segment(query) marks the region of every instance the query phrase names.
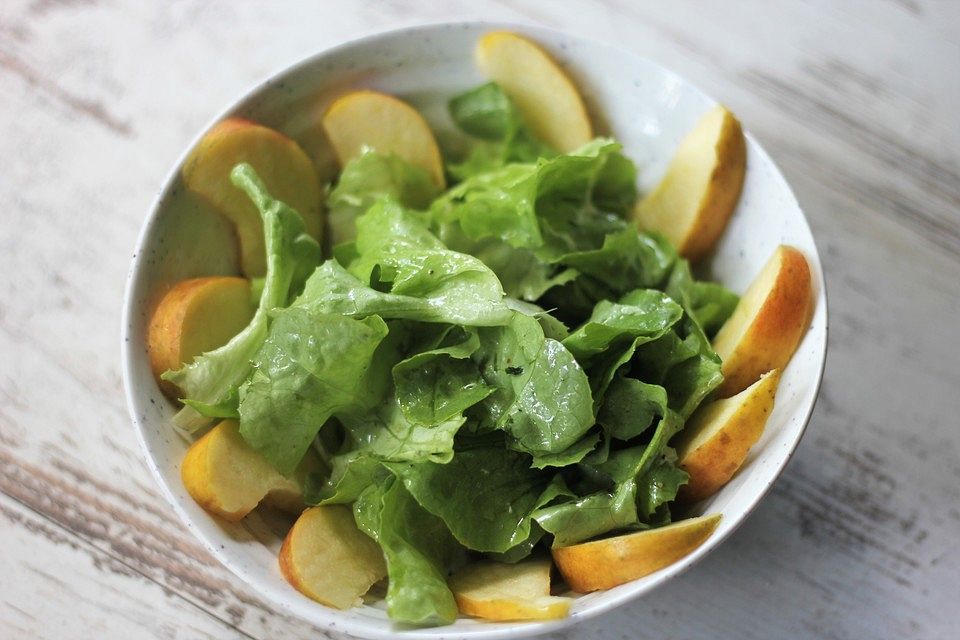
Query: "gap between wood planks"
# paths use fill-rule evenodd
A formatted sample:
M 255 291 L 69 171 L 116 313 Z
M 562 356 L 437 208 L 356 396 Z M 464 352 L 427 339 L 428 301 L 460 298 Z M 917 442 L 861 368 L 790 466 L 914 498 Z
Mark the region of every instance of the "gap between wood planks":
M 25 509 L 50 526 L 53 530 L 38 530 L 33 533 L 45 536 L 57 545 L 66 542 L 75 548 L 84 551 L 97 563 L 99 555 L 105 556 L 111 562 L 117 563 L 134 575 L 139 576 L 145 580 L 156 585 L 179 600 L 203 612 L 244 637 L 257 640 L 256 636 L 251 635 L 216 613 L 202 606 L 175 590 L 148 575 L 119 556 L 101 549 L 85 538 L 61 523 L 49 515 L 44 513 L 28 503 L 9 494 L 5 488 L 0 488 L 0 494 Z M 0 511 L 7 515 L 6 510 L 0 504 Z M 57 539 L 58 534 L 64 539 Z
M 169 517 L 121 490 L 105 486 L 62 460 L 50 464 L 58 473 L 53 473 L 19 458 L 4 448 L 0 448 L 0 493 L 37 515 L 89 554 L 99 553 L 216 619 L 243 636 L 256 640 L 257 636 L 252 635 L 241 627 L 251 608 L 262 614 L 287 619 L 264 603 L 232 588 L 228 580 L 205 573 L 204 569 L 222 570 L 217 562 L 184 534 L 182 538 L 136 514 L 137 510 L 172 525 Z M 135 508 L 129 511 L 115 505 L 112 500 L 100 499 L 102 495 Z M 312 627 L 309 632 L 314 636 L 335 637 Z M 93 490 L 84 490 L 86 484 Z

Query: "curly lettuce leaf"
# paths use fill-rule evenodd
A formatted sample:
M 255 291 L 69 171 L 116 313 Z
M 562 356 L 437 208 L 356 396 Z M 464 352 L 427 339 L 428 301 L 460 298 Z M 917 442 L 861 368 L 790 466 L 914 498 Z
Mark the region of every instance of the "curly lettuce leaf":
M 732 314 L 740 298 L 735 293 L 716 283 L 705 281 L 699 281 L 693 278 L 688 261 L 678 260 L 665 287 L 667 294 L 680 303 L 706 336 L 712 337 Z
M 682 308 L 664 293 L 650 289 L 638 289 L 623 296 L 617 302 L 601 301 L 596 305 L 589 319 L 566 338 L 563 343 L 579 361 L 587 362 L 593 357 L 604 352 L 617 343 L 642 339 L 645 343 L 659 338 L 681 319 L 683 312 Z
M 505 552 L 526 540 L 531 532 L 531 513 L 551 481 L 553 475 L 531 469 L 527 455 L 497 447 L 479 447 L 458 451 L 448 464 L 387 464 L 423 508 L 443 520 L 460 543 L 472 550 L 490 552 Z
M 366 382 L 376 349 L 388 332 L 387 325 L 377 315 L 358 320 L 340 315 L 320 313 L 309 309 L 295 307 L 282 311 L 273 322 L 268 337 L 254 359 L 254 374 L 240 389 L 240 431 L 245 440 L 281 473 L 288 474 L 294 470 L 322 426 L 336 412 L 369 402 L 371 398 Z
M 250 197 L 263 218 L 267 256 L 267 270 L 258 307 L 248 326 L 222 347 L 196 357 L 193 362 L 175 371 L 167 371 L 161 377 L 176 385 L 183 393 L 186 406 L 176 416 L 175 423 L 190 432 L 209 424 L 209 417 L 237 417 L 238 388 L 251 373 L 251 362 L 267 337 L 270 324 L 270 311 L 286 306 L 290 294 L 302 286 L 304 277 L 320 262 L 320 248 L 316 241 L 306 234 L 302 218 L 295 210 L 270 196 L 263 183 L 250 165 L 243 163 L 235 166 L 230 175 L 231 182 Z
M 606 392 L 605 400 L 597 416 L 598 423 L 602 425 L 606 434 L 610 437 L 624 441 L 630 440 L 644 433 L 654 422 L 656 418 L 665 416 L 667 408 L 667 391 L 662 386 L 649 384 L 636 379 L 623 376 L 618 376 L 613 379 Z
M 449 164 L 446 169 L 457 180 L 463 180 L 475 175 L 495 169 L 512 162 L 532 162 L 541 157 L 552 157 L 557 153 L 537 140 L 525 125 L 519 112 L 511 100 L 496 83 L 487 83 L 456 96 L 449 101 L 448 110 L 455 123 L 466 133 L 478 139 L 467 158 L 460 162 Z
M 457 332 L 449 345 L 418 353 L 407 358 L 393 367 L 392 373 L 399 405 L 407 420 L 420 425 L 433 426 L 460 415 L 466 410 L 488 396 L 494 390 L 486 384 L 477 366 L 470 358 L 480 347 L 479 337 L 476 332 L 461 331 Z
M 409 163 L 394 154 L 381 154 L 367 148 L 362 154 L 346 163 L 336 184 L 327 197 L 327 217 L 331 247 L 354 239 L 356 235 L 355 220 L 364 213 L 379 199 L 390 198 L 411 209 L 426 209 L 438 194 L 439 190 L 425 170 Z
M 416 625 L 430 625 L 449 624 L 457 617 L 458 609 L 452 593 L 447 585 L 447 571 L 462 557 L 463 551 L 442 520 L 422 508 L 406 489 L 402 482 L 395 481 L 382 493 L 379 515 L 373 515 L 371 507 L 367 504 L 362 520 L 364 527 L 380 526 L 375 538 L 383 549 L 388 571 L 387 611 L 390 618 L 399 622 Z
M 479 411 L 472 413 L 480 418 L 481 427 L 500 429 L 509 434 L 509 447 L 533 455 L 556 454 L 569 448 L 583 438 L 594 423 L 590 385 L 585 373 L 573 356 L 560 342 L 546 337 L 537 319 L 516 312 L 508 324 L 502 327 L 479 329 L 481 347 L 473 357 L 481 367 L 483 378 L 495 390 L 477 406 Z
M 424 461 L 447 463 L 453 458 L 454 436 L 466 420 L 461 414 L 455 414 L 433 425 L 426 426 L 408 421 L 395 397 L 391 397 L 372 411 L 353 413 L 342 413 L 339 417 L 350 443 L 351 451 L 381 461 L 415 462 Z
M 643 529 L 664 524 L 669 521 L 669 511 L 664 519 L 660 508 L 674 498 L 679 487 L 687 478 L 686 473 L 676 468 L 666 443 L 683 427 L 683 418 L 668 410 L 659 423 L 649 442 L 613 452 L 600 464 L 580 464 L 581 475 L 578 488 L 581 497 L 538 509 L 532 516 L 539 525 L 554 536 L 553 546 L 565 546 L 578 543 L 610 532 Z
M 608 140 L 598 139 L 572 154 L 540 159 L 536 163 L 509 164 L 492 171 L 475 175 L 454 187 L 434 202 L 427 214 L 431 227 L 442 241 L 452 249 L 476 255 L 499 276 L 508 295 L 530 301 L 538 300 L 546 292 L 576 280 L 580 272 L 560 261 L 563 256 L 583 251 L 600 249 L 607 234 L 622 232 L 631 226 L 624 218 L 636 197 L 634 166 L 620 152 L 620 145 Z
M 356 256 L 346 269 L 335 261 L 328 261 L 319 267 L 307 281 L 303 293 L 292 304 L 328 312 L 358 317 L 377 314 L 385 318 L 399 318 L 422 322 L 474 326 L 493 326 L 506 323 L 513 314 L 505 302 L 500 282 L 491 270 L 477 258 L 446 249 L 411 212 L 391 200 L 380 200 L 357 220 Z

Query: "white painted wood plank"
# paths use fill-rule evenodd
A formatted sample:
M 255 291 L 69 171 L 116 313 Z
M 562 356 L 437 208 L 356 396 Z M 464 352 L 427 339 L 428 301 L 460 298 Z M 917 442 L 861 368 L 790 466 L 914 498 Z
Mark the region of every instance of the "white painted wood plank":
M 0 454 L 4 513 L 33 524 L 3 526 L 5 574 L 18 577 L 0 587 L 0 636 L 60 637 L 67 620 L 82 620 L 96 637 L 231 637 L 229 624 L 254 638 L 316 636 L 318 631 L 274 613 L 199 549 L 154 490 L 126 418 L 119 385 L 117 335 L 121 288 L 135 234 L 166 169 L 208 117 L 258 78 L 322 47 L 371 31 L 423 21 L 476 17 L 537 21 L 623 46 L 670 66 L 730 105 L 780 163 L 809 215 L 827 268 L 832 320 L 831 348 L 823 396 L 797 457 L 764 505 L 720 551 L 658 593 L 566 634 L 571 638 L 662 637 L 943 637 L 960 621 L 950 595 L 958 591 L 960 508 L 958 357 L 960 334 L 954 322 L 960 303 L 960 131 L 955 124 L 960 102 L 960 4 L 946 1 L 674 3 L 667 6 L 626 2 L 451 2 L 314 3 L 140 3 L 4 2 L 0 9 L 0 211 Z M 70 597 L 58 596 L 48 577 L 64 574 Z M 51 543 L 40 526 L 62 531 L 72 544 Z

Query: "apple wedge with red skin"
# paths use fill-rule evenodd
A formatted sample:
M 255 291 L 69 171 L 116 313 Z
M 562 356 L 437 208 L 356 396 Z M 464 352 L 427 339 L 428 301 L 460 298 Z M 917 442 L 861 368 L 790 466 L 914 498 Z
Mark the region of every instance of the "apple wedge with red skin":
M 524 620 L 544 620 L 562 618 L 568 615 L 572 600 L 570 598 L 550 596 L 551 561 L 547 558 L 526 560 L 513 564 L 488 561 L 478 561 L 463 567 L 450 578 L 449 584 L 461 613 L 474 617 L 497 621 Z
M 635 208 L 635 219 L 640 228 L 663 233 L 677 248 L 682 256 L 693 261 L 701 259 L 711 251 L 725 228 L 739 200 L 745 176 L 746 164 L 746 143 L 740 123 L 726 108 L 717 106 L 703 116 L 679 145 L 663 179 Z
M 310 507 L 303 512 L 285 538 L 279 556 L 280 570 L 288 582 L 301 593 L 320 603 L 340 609 L 346 609 L 360 604 L 362 597 L 372 585 L 385 577 L 387 573 L 386 564 L 380 547 L 356 526 L 352 510 L 344 505 Z
M 745 292 L 731 316 L 719 330 L 713 341 L 713 348 L 721 358 L 724 381 L 716 392 L 719 397 L 728 397 L 738 393 L 757 381 L 765 372 L 785 369 L 808 326 L 812 300 L 810 268 L 804 256 L 798 249 L 782 244 L 776 250 Z
M 395 154 L 412 165 L 425 170 L 438 187 L 443 188 L 445 184 L 443 162 L 440 151 L 432 132 L 424 119 L 412 106 L 393 96 L 375 91 L 363 90 L 349 93 L 337 98 L 327 109 L 321 122 L 341 167 L 358 156 L 367 148 L 383 154 Z
M 266 256 L 262 218 L 246 194 L 231 183 L 230 172 L 239 163 L 249 163 L 263 182 L 271 195 L 294 209 L 302 216 L 307 233 L 319 241 L 321 237 L 322 219 L 319 182 L 314 165 L 297 143 L 280 132 L 245 119 L 233 117 L 220 122 L 203 137 L 184 162 L 182 175 L 185 186 L 234 223 L 240 250 L 242 272 L 248 277 L 262 277 L 266 271 Z
M 481 36 L 475 51 L 475 59 L 482 73 L 497 84 L 516 105 L 525 123 L 539 140 L 562 153 L 572 152 L 593 139 L 593 130 L 589 116 L 579 91 L 569 76 L 550 55 L 537 44 L 524 37 L 510 31 L 494 31 Z
M 247 325 L 255 312 L 255 305 L 252 299 L 249 280 L 237 277 L 213 276 L 185 280 L 176 284 L 162 297 L 153 312 L 147 330 L 147 348 L 153 373 L 164 392 L 174 398 L 179 396 L 176 386 L 160 377 L 166 370 L 176 370 L 192 361 L 196 356 L 224 345 Z
M 774 407 L 774 401 L 780 377 L 779 369 L 765 374 L 755 383 L 735 396 L 713 401 L 699 408 L 687 422 L 676 445 L 679 467 L 689 474 L 689 482 L 681 487 L 678 498 L 687 502 L 696 501 L 713 495 L 728 482 L 744 462 L 751 448 L 760 438 Z
M 297 514 L 304 509 L 303 487 L 307 474 L 321 469 L 321 463 L 314 453 L 309 452 L 291 477 L 284 477 L 242 439 L 237 421 L 225 419 L 191 445 L 184 457 L 181 467 L 181 479 L 190 496 L 204 509 L 226 520 L 235 522 L 241 520 L 263 502 Z
M 582 593 L 608 589 L 645 576 L 674 563 L 695 550 L 713 533 L 721 518 L 720 513 L 679 521 L 663 527 L 552 549 L 553 559 L 568 585 L 575 591 Z

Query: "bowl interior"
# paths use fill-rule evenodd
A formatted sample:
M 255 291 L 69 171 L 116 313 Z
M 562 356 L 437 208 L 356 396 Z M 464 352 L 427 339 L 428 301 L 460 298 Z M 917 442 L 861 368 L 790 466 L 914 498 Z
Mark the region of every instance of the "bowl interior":
M 740 204 L 716 251 L 704 268 L 710 276 L 741 293 L 778 244 L 789 243 L 803 251 L 811 265 L 816 302 L 811 327 L 783 375 L 774 410 L 763 437 L 742 469 L 720 493 L 695 507 L 694 513 L 722 511 L 724 517 L 716 533 L 694 553 L 662 571 L 611 590 L 577 597 L 569 620 L 546 623 L 481 623 L 467 618 L 437 629 L 397 629 L 377 601 L 349 611 L 335 611 L 304 598 L 282 579 L 276 561 L 283 528 L 263 517 L 251 517 L 241 525 L 228 525 L 209 516 L 187 494 L 180 481 L 180 463 L 188 445 L 169 426 L 176 409 L 159 390 L 151 374 L 145 347 L 145 328 L 152 306 L 167 286 L 185 277 L 236 273 L 237 253 L 230 226 L 183 190 L 177 163 L 142 230 L 128 281 L 123 323 L 123 366 L 129 406 L 150 465 L 169 500 L 193 532 L 218 559 L 275 604 L 313 623 L 368 637 L 393 637 L 397 632 L 414 637 L 515 637 L 554 629 L 597 614 L 651 590 L 698 560 L 732 532 L 763 496 L 787 462 L 801 436 L 814 403 L 826 354 L 826 305 L 820 261 L 808 225 L 785 180 L 763 149 L 748 135 L 748 171 Z M 449 138 L 453 127 L 444 107 L 449 96 L 484 81 L 473 65 L 473 47 L 480 34 L 497 27 L 527 33 L 552 53 L 567 69 L 582 90 L 600 133 L 614 135 L 638 164 L 642 192 L 657 183 L 681 138 L 714 101 L 679 77 L 646 60 L 608 46 L 536 27 L 471 23 L 419 27 L 365 38 L 317 55 L 259 85 L 221 116 L 240 115 L 278 129 L 298 140 L 323 172 L 333 166 L 319 129 L 319 116 L 332 98 L 352 88 L 372 88 L 395 94 L 420 108 L 441 139 Z

